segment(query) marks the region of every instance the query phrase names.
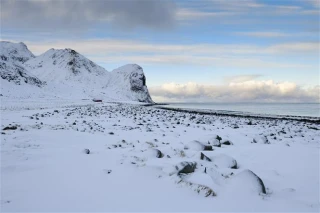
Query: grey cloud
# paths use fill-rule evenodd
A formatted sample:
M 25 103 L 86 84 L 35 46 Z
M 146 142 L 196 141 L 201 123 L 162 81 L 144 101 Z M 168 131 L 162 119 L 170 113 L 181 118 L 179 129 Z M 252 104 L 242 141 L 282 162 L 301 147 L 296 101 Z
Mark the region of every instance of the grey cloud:
M 103 27 L 104 23 L 111 23 L 114 27 L 118 27 L 124 29 L 142 27 L 157 29 L 166 29 L 174 26 L 175 22 L 176 5 L 170 0 L 163 0 L 159 1 L 155 0 L 1 0 L 1 26 L 8 28 L 26 28 L 30 30 L 36 29 L 69 30 L 89 28 L 95 26 Z

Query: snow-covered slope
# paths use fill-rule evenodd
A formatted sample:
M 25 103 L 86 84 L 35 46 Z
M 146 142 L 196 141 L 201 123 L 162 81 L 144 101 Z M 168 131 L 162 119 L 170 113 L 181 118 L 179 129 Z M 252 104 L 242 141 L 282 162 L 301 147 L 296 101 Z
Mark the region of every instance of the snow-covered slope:
M 56 98 L 71 98 L 75 99 L 98 98 L 107 101 L 131 101 L 153 103 L 146 86 L 145 76 L 141 67 L 137 65 L 126 65 L 110 72 L 99 66 L 74 50 L 70 49 L 51 49 L 41 55 L 36 57 L 30 52 L 25 44 L 21 43 L 1 42 L 1 61 L 0 68 L 2 80 L 1 86 L 2 94 L 7 97 L 32 97 L 36 98 L 46 96 Z M 28 83 L 39 87 L 44 86 L 41 90 L 32 87 L 24 88 L 17 88 L 16 85 L 22 82 Z M 27 89 L 29 95 L 24 95 Z
M 8 42 L 0 42 L 0 65 L 1 85 L 5 84 L 2 80 L 11 82 L 17 85 L 29 84 L 34 85 L 40 87 L 46 84 L 35 76 L 34 76 L 24 67 L 23 63 L 28 60 L 35 57 L 28 49 L 24 43 L 16 43 L 16 44 Z

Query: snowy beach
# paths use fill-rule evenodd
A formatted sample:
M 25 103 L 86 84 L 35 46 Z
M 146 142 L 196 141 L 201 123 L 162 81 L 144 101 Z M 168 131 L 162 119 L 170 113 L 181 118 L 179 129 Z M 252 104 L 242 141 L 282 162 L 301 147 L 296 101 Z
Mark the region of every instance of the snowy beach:
M 319 149 L 320 127 L 319 123 L 306 120 L 299 121 L 290 119 L 218 115 L 184 111 L 161 109 L 156 106 L 146 106 L 131 104 L 94 103 L 84 100 L 74 104 L 20 103 L 2 104 L 1 117 L 1 211 L 15 212 L 102 211 L 116 212 L 123 211 L 147 211 L 157 212 L 168 211 L 191 212 L 238 211 L 244 212 L 273 211 L 283 212 L 288 211 L 319 212 Z
M 207 212 L 320 212 L 320 38 L 320 0 L 275 1 L 259 0 L 61 0 L 0 0 L 0 166 L 0 212 Z

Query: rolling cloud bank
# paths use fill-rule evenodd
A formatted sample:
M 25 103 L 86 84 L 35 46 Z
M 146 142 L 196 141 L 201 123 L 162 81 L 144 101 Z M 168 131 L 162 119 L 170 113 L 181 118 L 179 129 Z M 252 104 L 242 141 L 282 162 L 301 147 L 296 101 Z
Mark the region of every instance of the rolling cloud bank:
M 154 87 L 149 88 L 151 94 L 154 100 L 160 102 L 190 102 L 194 101 L 199 102 L 305 102 L 320 103 L 320 86 L 316 86 L 308 88 L 303 88 L 292 82 L 275 82 L 272 80 L 248 80 L 250 81 L 238 82 L 232 82 L 221 85 L 208 85 L 191 82 L 185 84 L 169 83 Z

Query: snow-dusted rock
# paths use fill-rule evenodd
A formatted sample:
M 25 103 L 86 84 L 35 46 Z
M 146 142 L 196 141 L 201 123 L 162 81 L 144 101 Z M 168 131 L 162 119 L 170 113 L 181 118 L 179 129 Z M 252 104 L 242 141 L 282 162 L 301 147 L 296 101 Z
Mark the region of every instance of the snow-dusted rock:
M 82 151 L 86 154 L 90 154 L 90 150 L 89 149 L 85 149 Z
M 237 169 L 237 161 L 233 158 L 225 154 L 219 154 L 219 155 L 211 157 L 210 159 L 212 160 L 214 164 L 218 166 L 220 168 L 228 168 Z
M 150 149 L 150 151 L 149 149 L 147 153 L 146 151 L 146 157 L 152 157 L 150 158 L 154 157 L 159 158 L 163 158 L 164 156 L 164 154 L 158 149 Z
M 214 183 L 211 177 L 207 174 L 197 172 L 199 173 L 193 173 L 187 176 L 182 176 L 182 178 L 180 181 L 176 182 L 181 185 L 183 184 L 184 185 L 191 188 L 199 194 L 203 194 L 205 197 L 212 196 L 216 196 L 216 194 L 214 190 L 210 187 L 214 186 Z
M 266 194 L 266 189 L 264 184 L 262 180 L 254 173 L 250 170 L 245 170 L 230 178 L 230 179 L 228 183 L 229 187 L 238 193 L 242 194 L 251 193 L 255 193 L 257 194 L 261 193 Z
M 195 151 L 211 151 L 213 150 L 211 145 L 207 145 L 200 142 L 196 140 L 188 142 L 185 146 L 185 149 L 189 149 Z
M 256 136 L 258 137 L 254 137 L 251 143 L 255 143 L 266 144 L 270 144 L 270 143 L 267 137 L 265 136 Z
M 204 154 L 201 152 L 200 154 L 200 158 L 201 160 L 205 160 L 211 162 L 212 160 Z
M 208 141 L 211 145 L 217 147 L 221 147 L 220 139 L 219 141 L 217 138 L 218 137 L 212 137 L 214 138 L 210 138 Z
M 183 162 L 179 163 L 179 164 L 175 166 L 176 170 L 178 173 L 179 174 L 186 174 L 194 172 L 196 168 L 197 163 L 195 162 Z

